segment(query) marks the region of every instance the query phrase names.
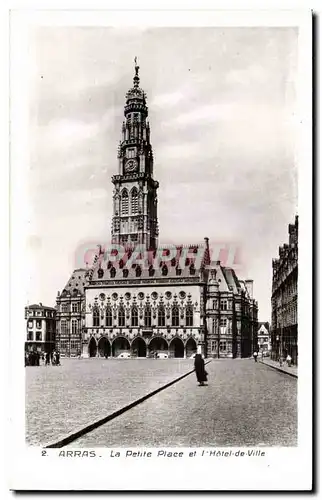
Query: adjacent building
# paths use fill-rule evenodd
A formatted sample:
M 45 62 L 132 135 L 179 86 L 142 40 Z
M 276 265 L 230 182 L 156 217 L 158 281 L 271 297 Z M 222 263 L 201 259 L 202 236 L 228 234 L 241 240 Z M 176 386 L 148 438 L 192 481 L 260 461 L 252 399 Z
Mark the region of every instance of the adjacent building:
M 270 353 L 271 349 L 270 332 L 270 327 L 268 322 L 258 322 L 258 330 L 257 334 L 258 342 L 258 348 L 261 353 L 266 354 Z
M 273 273 L 272 284 L 272 295 L 271 299 L 272 311 L 271 331 L 272 351 L 272 358 L 277 360 L 282 356 L 291 355 L 293 363 L 297 364 L 298 358 L 298 329 L 297 306 L 298 294 L 297 290 L 298 276 L 298 216 L 295 216 L 295 224 L 290 224 L 288 229 L 289 237 L 289 242 L 279 247 L 279 258 L 273 259 L 272 264 Z
M 57 297 L 57 344 L 62 356 L 118 356 L 125 352 L 141 358 L 162 354 L 171 357 L 190 357 L 199 350 L 209 357 L 249 357 L 257 344 L 257 327 L 258 305 L 253 296 L 253 280 L 240 280 L 233 269 L 211 261 L 208 237 L 202 243 L 163 247 L 158 244 L 159 231 L 157 209 L 158 205 L 157 192 L 159 184 L 154 175 L 154 158 L 151 140 L 146 94 L 139 86 L 139 68 L 136 64 L 132 88 L 127 92 L 120 142 L 117 155 L 117 173 L 112 177 L 113 189 L 113 211 L 111 237 L 111 245 L 121 247 L 124 253 L 117 259 L 109 249 L 99 248 L 94 261 L 88 269 L 76 269 L 62 292 Z M 134 257 L 139 244 L 143 253 Z
M 55 349 L 56 335 L 56 309 L 51 307 L 45 306 L 41 303 L 37 304 L 33 304 L 25 307 L 26 331 L 25 351 L 37 351 L 43 353 L 51 352 Z
M 85 287 L 88 277 L 88 270 L 79 268 L 74 271 L 63 289 L 62 293 L 58 293 L 56 300 L 56 312 L 57 329 L 56 336 L 56 347 L 64 356 L 73 357 L 81 356 L 82 348 L 82 337 L 85 325 Z

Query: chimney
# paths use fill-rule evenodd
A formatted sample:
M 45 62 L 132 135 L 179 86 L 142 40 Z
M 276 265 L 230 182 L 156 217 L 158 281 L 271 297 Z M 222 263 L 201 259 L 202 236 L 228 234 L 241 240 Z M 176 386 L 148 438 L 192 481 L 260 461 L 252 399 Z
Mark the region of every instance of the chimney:
M 245 280 L 245 285 L 248 293 L 251 299 L 253 298 L 253 280 Z

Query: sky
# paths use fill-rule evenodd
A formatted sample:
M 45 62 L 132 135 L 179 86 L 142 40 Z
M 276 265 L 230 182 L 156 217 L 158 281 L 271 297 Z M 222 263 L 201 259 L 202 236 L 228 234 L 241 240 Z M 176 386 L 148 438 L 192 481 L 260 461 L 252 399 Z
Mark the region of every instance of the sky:
M 288 224 L 293 222 L 297 211 L 297 183 L 295 118 L 297 71 L 297 28 L 169 28 L 35 27 L 30 34 L 29 55 L 29 123 L 30 161 L 26 188 L 29 202 L 28 241 L 28 301 L 54 305 L 57 292 L 63 289 L 78 261 L 76 257 L 83 246 L 110 242 L 112 211 L 112 189 L 111 176 L 117 173 L 117 148 L 121 135 L 125 94 L 131 86 L 134 73 L 134 56 L 139 59 L 141 87 L 146 91 L 154 159 L 154 178 L 160 182 L 158 193 L 159 243 L 200 243 L 207 235 L 211 246 L 218 242 L 238 244 L 242 255 L 242 267 L 237 273 L 240 279 L 254 279 L 254 295 L 259 305 L 259 321 L 270 321 L 271 260 L 278 256 L 278 246 L 288 241 Z

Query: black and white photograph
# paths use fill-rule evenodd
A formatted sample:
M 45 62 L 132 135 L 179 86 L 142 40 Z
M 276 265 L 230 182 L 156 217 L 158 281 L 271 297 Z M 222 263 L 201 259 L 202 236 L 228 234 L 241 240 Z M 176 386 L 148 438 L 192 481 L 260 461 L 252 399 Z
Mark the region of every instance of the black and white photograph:
M 23 472 L 21 478 L 22 489 L 69 489 L 138 490 L 161 489 L 299 489 L 301 461 L 306 461 L 305 490 L 310 488 L 312 334 L 310 296 L 310 233 L 311 181 L 310 134 L 310 85 L 304 84 L 303 59 L 310 69 L 310 13 L 296 23 L 286 16 L 259 16 L 259 21 L 222 12 L 201 22 L 196 15 L 140 18 L 138 11 L 121 23 L 122 13 L 85 16 L 57 12 L 24 20 L 12 18 L 12 68 L 18 68 L 17 60 L 24 59 L 19 73 L 12 70 L 12 146 L 19 151 L 12 154 L 11 177 L 14 240 L 24 248 L 21 277 L 14 273 L 13 288 L 20 286 L 20 299 L 10 305 L 20 331 L 14 331 L 14 358 L 23 382 L 23 406 L 16 414 L 22 426 L 16 437 L 25 453 L 41 464 L 38 472 Z M 189 467 L 168 483 L 161 471 L 185 466 Z M 67 466 L 79 471 L 73 486 L 63 472 Z M 246 475 L 229 485 L 230 468 Z M 51 479 L 40 473 L 52 460 Z M 25 95 L 19 95 L 20 76 L 25 78 Z M 152 463 L 159 468 L 159 476 L 152 479 Z M 24 36 L 24 58 L 17 50 Z M 28 26 L 18 38 L 18 26 Z M 125 482 L 124 467 L 132 470 Z M 302 280 L 303 267 L 309 272 Z M 104 468 L 110 471 L 104 481 Z

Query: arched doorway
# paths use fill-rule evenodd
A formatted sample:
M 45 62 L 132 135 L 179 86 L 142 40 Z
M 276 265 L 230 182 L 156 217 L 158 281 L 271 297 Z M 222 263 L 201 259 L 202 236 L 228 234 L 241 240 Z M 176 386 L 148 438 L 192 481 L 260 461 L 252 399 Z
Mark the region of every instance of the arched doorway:
M 97 345 L 96 341 L 94 337 L 91 337 L 88 347 L 89 358 L 90 357 L 96 357 L 97 351 Z
M 197 346 L 196 342 L 193 338 L 189 338 L 187 342 L 186 343 L 185 349 L 186 353 L 186 357 L 189 358 L 194 354 L 197 352 Z
M 176 358 L 183 358 L 184 356 L 184 345 L 182 340 L 176 337 L 171 341 L 169 349 L 170 351 L 170 356 Z
M 145 357 L 146 357 L 147 351 L 146 344 L 142 337 L 136 337 L 131 344 L 131 350 L 133 355 L 140 358 Z
M 156 337 L 152 338 L 149 344 L 149 351 L 152 356 L 158 353 L 164 353 L 168 354 L 168 344 L 166 340 L 164 338 L 160 337 Z
M 109 340 L 105 337 L 101 337 L 98 342 L 98 349 L 99 355 L 100 357 L 104 357 L 106 358 L 111 356 L 111 348 Z
M 123 352 L 130 352 L 130 344 L 128 340 L 124 337 L 118 337 L 113 341 L 112 348 L 112 353 L 114 357 L 120 356 L 119 355 Z

